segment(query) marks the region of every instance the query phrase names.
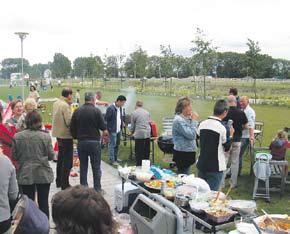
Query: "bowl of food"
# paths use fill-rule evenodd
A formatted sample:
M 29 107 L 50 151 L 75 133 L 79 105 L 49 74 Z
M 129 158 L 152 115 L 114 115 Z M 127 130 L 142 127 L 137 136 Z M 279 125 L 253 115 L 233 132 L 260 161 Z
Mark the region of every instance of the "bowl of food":
M 164 197 L 169 200 L 172 201 L 174 201 L 176 192 L 177 191 L 173 188 L 165 188 L 163 192 Z
M 207 209 L 205 209 L 205 213 L 206 213 L 208 218 L 213 221 L 217 223 L 221 223 L 226 222 L 230 219 L 235 215 L 238 213 L 238 212 L 231 210 L 227 208 L 217 207 L 211 207 Z
M 255 201 L 247 200 L 230 200 L 229 203 L 229 207 L 242 213 L 247 214 L 253 214 L 255 211 L 257 207 L 256 203 Z
M 260 216 L 254 219 L 255 223 L 257 223 L 260 229 L 266 232 L 266 233 L 281 234 L 289 234 L 290 232 L 290 216 L 286 215 L 276 214 L 269 214 L 268 216 L 266 215 Z M 274 220 L 274 224 L 273 222 Z

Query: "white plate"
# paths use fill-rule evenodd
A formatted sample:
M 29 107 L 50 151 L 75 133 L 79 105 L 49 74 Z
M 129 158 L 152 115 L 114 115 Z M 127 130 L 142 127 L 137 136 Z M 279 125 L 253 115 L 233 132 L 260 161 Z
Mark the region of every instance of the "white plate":
M 251 233 L 252 234 L 259 234 L 259 233 L 253 224 L 251 224 L 242 222 L 237 224 L 236 225 L 237 229 L 240 233 L 245 234 Z

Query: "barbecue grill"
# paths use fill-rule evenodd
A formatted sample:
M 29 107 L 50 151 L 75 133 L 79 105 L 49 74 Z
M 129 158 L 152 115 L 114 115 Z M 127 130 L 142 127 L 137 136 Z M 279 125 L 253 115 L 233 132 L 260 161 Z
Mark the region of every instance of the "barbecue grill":
M 173 154 L 173 149 L 174 145 L 173 142 L 173 138 L 170 134 L 170 136 L 159 136 L 157 142 L 160 149 L 164 154 Z

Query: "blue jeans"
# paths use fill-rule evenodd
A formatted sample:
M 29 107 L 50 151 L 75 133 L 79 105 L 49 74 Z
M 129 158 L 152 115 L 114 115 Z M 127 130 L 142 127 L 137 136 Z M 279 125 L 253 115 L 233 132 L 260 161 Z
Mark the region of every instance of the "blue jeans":
M 198 177 L 202 178 L 203 179 L 208 183 L 211 190 L 218 191 L 220 188 L 223 176 L 223 172 L 204 172 L 200 170 L 198 170 Z
M 101 146 L 99 141 L 93 140 L 82 140 L 78 142 L 78 151 L 80 162 L 80 184 L 86 186 L 88 186 L 87 178 L 88 162 L 88 157 L 90 157 L 91 166 L 92 166 L 94 185 L 94 189 L 97 191 L 101 191 L 101 173 L 102 175 L 101 168 Z
M 111 163 L 115 161 L 117 161 L 118 149 L 120 142 L 121 132 L 117 133 L 111 133 L 110 131 L 109 136 L 109 143 L 108 147 L 109 153 L 109 159 Z
M 243 160 L 243 156 L 245 152 L 249 145 L 249 138 L 241 138 L 241 147 L 239 157 L 239 176 L 241 173 Z

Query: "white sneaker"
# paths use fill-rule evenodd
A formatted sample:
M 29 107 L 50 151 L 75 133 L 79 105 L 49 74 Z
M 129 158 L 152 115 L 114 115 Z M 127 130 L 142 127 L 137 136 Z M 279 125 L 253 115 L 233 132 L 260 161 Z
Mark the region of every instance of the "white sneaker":
M 120 164 L 116 161 L 114 161 L 113 164 L 113 166 L 118 166 Z

